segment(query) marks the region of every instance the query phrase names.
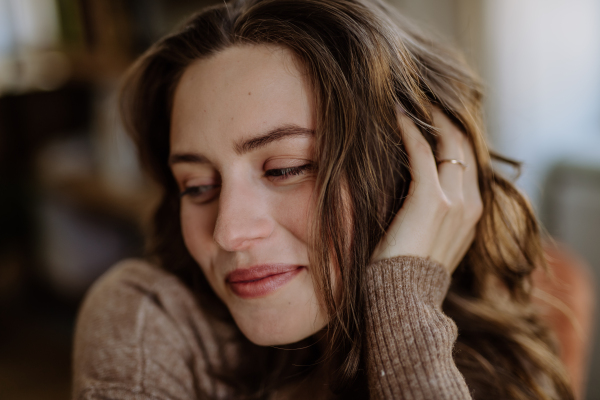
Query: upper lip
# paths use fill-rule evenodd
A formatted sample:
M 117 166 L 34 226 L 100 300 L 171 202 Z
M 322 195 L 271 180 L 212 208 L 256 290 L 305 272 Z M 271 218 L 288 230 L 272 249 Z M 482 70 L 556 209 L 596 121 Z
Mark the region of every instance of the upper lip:
M 263 265 L 258 265 L 247 268 L 239 268 L 226 275 L 226 282 L 233 283 L 250 282 L 266 278 L 273 275 L 276 275 L 293 271 L 301 267 L 300 265 L 284 264 L 261 264 Z

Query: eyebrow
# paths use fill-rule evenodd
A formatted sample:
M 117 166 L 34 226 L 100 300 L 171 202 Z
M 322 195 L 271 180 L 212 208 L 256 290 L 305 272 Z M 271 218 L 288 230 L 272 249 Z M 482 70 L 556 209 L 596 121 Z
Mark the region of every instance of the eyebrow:
M 273 142 L 292 136 L 314 136 L 314 130 L 301 127 L 297 125 L 290 124 L 288 125 L 284 125 L 273 129 L 265 134 L 257 136 L 256 137 L 240 141 L 234 145 L 235 150 L 238 155 L 241 155 L 265 146 Z
M 239 156 L 266 146 L 271 143 L 292 136 L 313 136 L 315 131 L 292 124 L 288 124 L 275 128 L 264 134 L 251 138 L 242 140 L 234 144 L 234 150 Z M 169 165 L 180 163 L 205 164 L 209 162 L 205 157 L 197 153 L 174 153 L 169 158 Z
M 170 155 L 168 164 L 172 165 L 180 163 L 203 164 L 207 164 L 208 160 L 203 156 L 196 153 L 183 153 L 179 154 L 178 153 Z

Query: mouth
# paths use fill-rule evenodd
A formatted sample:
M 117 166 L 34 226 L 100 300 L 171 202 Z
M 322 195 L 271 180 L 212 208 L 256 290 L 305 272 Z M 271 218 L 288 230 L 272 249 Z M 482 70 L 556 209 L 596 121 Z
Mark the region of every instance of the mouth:
M 293 279 L 306 268 L 302 266 L 283 264 L 271 264 L 269 265 L 261 265 L 243 269 L 238 269 L 228 274 L 226 280 L 234 294 L 242 298 L 247 299 L 265 297 L 283 286 Z

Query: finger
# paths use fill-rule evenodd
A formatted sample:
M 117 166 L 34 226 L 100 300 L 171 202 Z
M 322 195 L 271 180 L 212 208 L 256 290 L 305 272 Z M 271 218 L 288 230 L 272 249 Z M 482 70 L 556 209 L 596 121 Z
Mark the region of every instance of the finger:
M 411 174 L 415 189 L 418 185 L 425 184 L 429 182 L 437 182 L 437 170 L 432 149 L 412 120 L 402 112 L 397 112 L 398 123 L 408 158 Z
M 401 111 L 397 112 L 397 121 L 408 158 L 412 180 L 409 190 L 408 197 L 388 228 L 387 232 L 374 253 L 374 260 L 392 257 L 402 254 L 428 256 L 430 248 L 431 237 L 429 228 L 436 216 L 429 207 L 424 213 L 422 207 L 434 198 L 431 194 L 435 188 L 431 183 L 437 184 L 437 192 L 442 196 L 438 181 L 434 155 L 430 146 L 414 123 Z
M 469 141 L 465 140 L 463 144 L 463 152 L 465 159 L 465 161 L 469 167 L 465 171 L 464 176 L 463 187 L 465 207 L 466 214 L 471 220 L 471 222 L 477 222 L 482 214 L 483 208 L 480 190 L 478 180 L 477 160 L 476 159 L 473 147 Z
M 439 129 L 438 144 L 438 160 L 458 160 L 465 162 L 465 157 L 463 147 L 463 143 L 467 141 L 463 133 L 450 121 L 446 115 L 436 108 L 433 112 L 433 118 L 434 126 Z M 438 165 L 438 171 L 440 186 L 450 201 L 462 201 L 464 196 L 463 189 L 463 183 L 464 167 L 458 164 L 446 163 L 442 163 Z
M 483 212 L 483 205 L 478 183 L 477 164 L 473 148 L 469 140 L 464 140 L 462 148 L 465 162 L 469 167 L 464 171 L 463 178 L 463 186 L 464 200 L 462 204 L 461 228 L 471 227 L 469 230 L 465 230 L 457 231 L 456 235 L 458 239 L 456 243 L 460 243 L 458 250 L 449 253 L 455 253 L 455 259 L 448 264 L 454 270 L 467 253 L 476 237 L 477 228 L 477 224 Z

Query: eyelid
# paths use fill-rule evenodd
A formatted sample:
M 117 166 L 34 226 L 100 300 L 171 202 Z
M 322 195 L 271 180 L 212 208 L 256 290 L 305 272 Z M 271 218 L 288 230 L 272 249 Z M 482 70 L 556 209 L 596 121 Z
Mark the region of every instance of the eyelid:
M 215 174 L 205 174 L 191 173 L 189 174 L 183 174 L 180 176 L 175 176 L 176 181 L 177 181 L 181 191 L 183 191 L 191 187 L 218 185 L 222 183 L 219 175 Z
M 288 168 L 299 167 L 303 166 L 307 164 L 314 164 L 313 160 L 301 158 L 285 157 L 279 157 L 277 158 L 272 158 L 268 160 L 264 163 L 263 167 L 265 171 L 275 169 L 281 169 Z
M 180 191 L 179 196 L 180 200 L 187 196 L 194 202 L 200 204 L 204 204 L 212 201 L 216 196 L 216 191 L 220 190 L 220 184 L 206 184 L 202 185 L 187 185 Z
M 296 176 L 304 175 L 314 170 L 314 164 L 310 163 L 306 163 L 298 166 L 283 168 L 272 168 L 265 171 L 265 177 L 272 181 L 278 181 L 290 179 Z

